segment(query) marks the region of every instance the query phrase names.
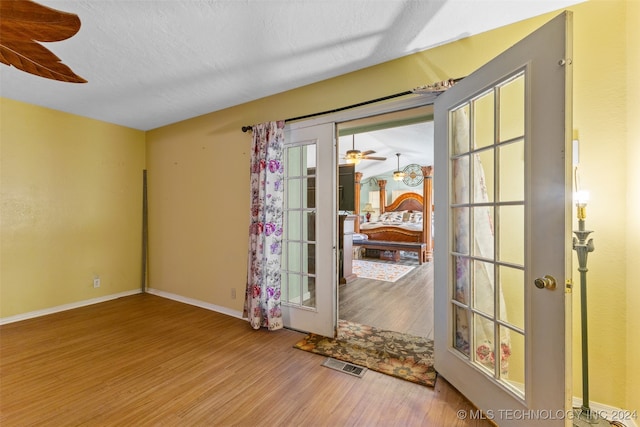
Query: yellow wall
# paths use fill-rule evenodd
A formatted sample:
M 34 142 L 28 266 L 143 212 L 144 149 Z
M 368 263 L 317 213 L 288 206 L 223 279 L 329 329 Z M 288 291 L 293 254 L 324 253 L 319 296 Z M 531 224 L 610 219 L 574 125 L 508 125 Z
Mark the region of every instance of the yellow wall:
M 630 380 L 627 385 L 627 407 L 640 410 L 640 342 L 640 276 L 638 272 L 638 262 L 640 258 L 640 168 L 637 163 L 640 158 L 640 77 L 640 8 L 640 2 L 636 1 L 627 4 L 627 44 L 626 51 L 628 56 L 627 63 L 626 88 L 625 92 L 627 109 L 626 116 L 627 133 L 626 138 L 627 151 L 626 156 L 627 181 L 628 185 L 626 195 L 627 207 L 626 212 L 627 218 L 626 227 L 627 231 L 626 240 L 626 271 L 627 329 L 626 340 L 628 344 L 627 353 L 627 376 Z M 637 419 L 635 424 L 640 424 Z
M 0 97 L 1 210 L 0 317 L 7 317 L 78 302 L 140 288 L 141 264 L 142 172 L 144 168 L 145 136 L 143 132 L 6 99 Z M 101 288 L 93 289 L 93 275 L 101 276 Z
M 594 230 L 595 251 L 589 255 L 588 289 L 590 392 L 590 400 L 633 409 L 640 409 L 640 395 L 626 393 L 629 388 L 640 383 L 637 367 L 638 353 L 632 354 L 631 349 L 638 346 L 640 338 L 630 313 L 639 309 L 627 305 L 628 299 L 637 289 L 637 274 L 628 275 L 627 267 L 638 253 L 629 252 L 629 242 L 635 238 L 628 231 L 627 225 L 638 220 L 628 214 L 625 203 L 630 190 L 628 183 L 631 154 L 627 131 L 627 125 L 638 119 L 629 120 L 631 111 L 627 109 L 627 100 L 639 96 L 626 85 L 638 74 L 626 76 L 631 55 L 637 56 L 638 42 L 633 49 L 627 38 L 638 21 L 638 15 L 632 16 L 631 9 L 638 9 L 630 2 L 604 1 L 591 1 L 575 7 L 574 50 L 574 129 L 578 130 L 581 148 L 580 169 L 581 186 L 590 191 L 591 199 L 587 211 L 587 228 Z M 574 276 L 575 289 L 574 301 L 574 395 L 581 395 L 581 371 L 580 354 L 578 277 L 577 272 Z
M 250 134 L 240 132 L 240 126 L 326 110 L 398 92 L 446 78 L 465 76 L 547 21 L 552 13 L 353 73 L 151 131 L 146 134 L 146 161 L 149 169 L 150 249 L 150 287 L 241 312 L 245 280 L 249 195 L 248 167 Z M 2 317 L 133 288 L 139 283 L 140 175 L 145 163 L 142 133 L 2 99 Z M 591 401 L 640 410 L 640 368 L 637 362 L 640 349 L 640 286 L 634 266 L 638 263 L 640 228 L 638 222 L 640 181 L 637 165 L 639 154 L 638 57 L 638 2 L 592 0 L 574 7 L 574 124 L 582 144 L 581 174 L 583 186 L 591 191 L 587 225 L 595 231 L 596 251 L 589 256 L 589 325 L 590 331 Z M 577 337 L 574 346 L 574 394 L 580 395 L 580 355 Z M 90 288 L 93 274 L 101 274 L 104 285 L 99 291 Z M 579 305 L 575 303 L 574 320 L 579 320 Z M 231 288 L 237 289 L 237 299 L 231 299 Z

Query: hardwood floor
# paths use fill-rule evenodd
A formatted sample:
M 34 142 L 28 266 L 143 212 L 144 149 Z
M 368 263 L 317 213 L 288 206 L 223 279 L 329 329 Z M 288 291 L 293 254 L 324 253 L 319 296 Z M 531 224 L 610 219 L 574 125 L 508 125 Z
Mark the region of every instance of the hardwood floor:
M 361 379 L 320 366 L 325 358 L 291 347 L 304 335 L 290 330 L 271 332 L 265 330 L 253 331 L 246 321 L 148 294 L 141 294 L 37 318 L 0 326 L 0 426 L 140 426 L 155 425 L 178 426 L 278 426 L 282 425 L 441 426 L 490 426 L 489 421 L 458 419 L 457 412 L 474 410 L 469 402 L 440 377 L 434 390 L 369 370 Z
M 339 292 L 339 318 L 383 329 L 390 330 L 433 339 L 433 263 L 429 262 L 419 265 L 417 260 L 403 258 L 399 263 L 416 267 L 405 276 L 393 283 L 384 281 L 361 278 L 347 284 L 340 285 Z M 374 259 L 365 258 L 366 261 L 383 262 L 391 262 Z

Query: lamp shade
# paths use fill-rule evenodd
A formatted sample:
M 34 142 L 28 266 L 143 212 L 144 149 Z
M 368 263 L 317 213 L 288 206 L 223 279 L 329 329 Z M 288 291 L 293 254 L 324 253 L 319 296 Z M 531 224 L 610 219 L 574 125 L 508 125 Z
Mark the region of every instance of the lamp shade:
M 576 204 L 585 205 L 586 205 L 590 198 L 590 196 L 589 192 L 585 190 L 581 190 L 574 193 L 574 200 Z
M 375 210 L 373 208 L 371 203 L 367 203 L 364 208 L 363 211 L 366 212 L 374 212 Z

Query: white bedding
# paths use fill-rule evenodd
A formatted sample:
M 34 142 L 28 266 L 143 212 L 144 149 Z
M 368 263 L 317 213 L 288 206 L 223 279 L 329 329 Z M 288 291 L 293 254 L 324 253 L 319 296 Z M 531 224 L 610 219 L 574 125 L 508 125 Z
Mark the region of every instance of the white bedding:
M 352 236 L 353 241 L 361 241 L 368 240 L 368 236 L 366 234 L 360 233 L 354 233 Z

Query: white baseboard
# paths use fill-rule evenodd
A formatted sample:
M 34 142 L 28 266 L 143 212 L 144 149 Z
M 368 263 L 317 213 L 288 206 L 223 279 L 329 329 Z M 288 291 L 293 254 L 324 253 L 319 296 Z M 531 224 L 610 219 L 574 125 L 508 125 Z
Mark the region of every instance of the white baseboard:
M 202 301 L 167 292 L 159 290 L 152 288 L 148 288 L 146 291 L 151 294 L 184 303 L 206 309 L 223 314 L 238 318 L 243 320 L 242 312 L 230 309 L 226 307 L 220 306 Z
M 617 421 L 624 424 L 627 427 L 638 427 L 635 420 L 625 415 L 634 415 L 629 411 L 596 402 L 589 402 L 589 408 L 610 421 Z M 582 403 L 582 399 L 574 396 L 573 401 L 573 407 L 581 407 Z M 637 412 L 634 416 L 640 416 Z
M 138 289 L 90 299 L 34 311 L 6 317 L 0 318 L 0 325 L 8 324 L 59 312 L 87 306 L 115 299 L 141 293 L 141 290 Z M 223 314 L 242 319 L 242 312 L 202 301 L 159 290 L 151 288 L 145 290 L 151 294 L 203 308 Z
M 38 317 L 59 312 L 73 309 L 95 304 L 119 298 L 141 293 L 141 289 L 135 289 L 137 290 L 126 291 L 115 294 L 104 296 L 62 305 L 11 316 L 0 318 L 0 325 L 6 324 Z

